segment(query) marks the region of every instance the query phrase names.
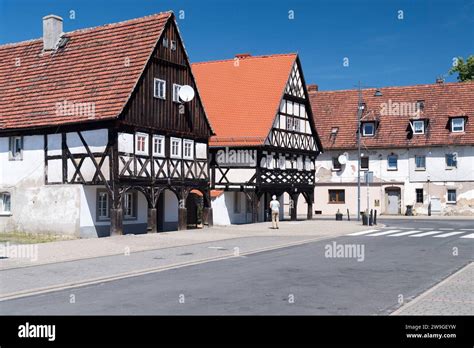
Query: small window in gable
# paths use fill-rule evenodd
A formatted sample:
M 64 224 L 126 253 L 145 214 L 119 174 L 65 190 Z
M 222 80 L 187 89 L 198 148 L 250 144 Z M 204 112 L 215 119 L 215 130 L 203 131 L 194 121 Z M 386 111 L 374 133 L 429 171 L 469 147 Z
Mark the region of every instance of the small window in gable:
M 465 126 L 465 119 L 461 117 L 457 118 L 452 118 L 451 121 L 451 131 L 454 132 L 464 132 Z
M 156 78 L 154 80 L 154 97 L 156 98 L 165 99 L 166 97 L 166 81 Z
M 176 50 L 177 45 L 175 40 L 171 40 L 171 45 L 170 49 L 173 51 L 177 51 Z
M 179 93 L 182 86 L 177 84 L 173 84 L 173 102 L 179 103 L 181 102 L 180 100 Z
M 291 117 L 287 117 L 286 120 L 287 121 L 286 124 L 287 125 L 286 129 L 292 131 L 294 127 L 294 121 L 293 123 L 294 119 Z
M 169 47 L 169 43 L 168 38 L 163 38 L 162 45 L 163 43 L 163 47 L 167 48 Z

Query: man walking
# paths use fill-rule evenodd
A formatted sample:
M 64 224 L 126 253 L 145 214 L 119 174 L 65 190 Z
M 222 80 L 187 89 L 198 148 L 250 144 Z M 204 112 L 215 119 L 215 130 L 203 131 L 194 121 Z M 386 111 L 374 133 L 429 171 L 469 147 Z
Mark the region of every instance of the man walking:
M 275 198 L 277 198 L 276 195 L 273 195 L 272 197 L 272 201 L 270 201 L 270 206 L 272 218 L 272 228 L 275 229 L 279 229 L 278 223 L 279 221 L 279 212 L 280 204 L 278 200 Z

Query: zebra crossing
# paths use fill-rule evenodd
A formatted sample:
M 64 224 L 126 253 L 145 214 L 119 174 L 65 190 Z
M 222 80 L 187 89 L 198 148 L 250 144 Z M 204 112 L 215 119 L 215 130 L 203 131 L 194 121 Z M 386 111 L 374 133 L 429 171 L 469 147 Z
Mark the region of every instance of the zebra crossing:
M 374 229 L 352 233 L 351 233 L 346 236 L 380 237 L 401 237 L 420 238 L 424 237 L 443 238 L 447 238 L 452 237 L 466 239 L 474 239 L 474 229 L 465 229 L 443 228 L 436 229 L 434 228 L 420 228 L 392 227 L 390 228 Z

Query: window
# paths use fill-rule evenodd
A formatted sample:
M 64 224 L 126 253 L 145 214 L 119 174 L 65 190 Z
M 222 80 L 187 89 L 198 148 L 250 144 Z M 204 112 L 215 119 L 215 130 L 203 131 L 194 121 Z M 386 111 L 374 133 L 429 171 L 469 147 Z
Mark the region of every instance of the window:
M 375 134 L 375 123 L 373 122 L 366 122 L 362 124 L 362 135 L 365 136 L 374 136 Z
M 387 158 L 388 171 L 389 170 L 397 170 L 398 168 L 398 156 L 396 155 L 389 155 Z
M 136 198 L 136 193 L 134 192 L 127 192 L 123 197 L 123 215 L 125 219 L 134 219 L 136 216 L 136 204 L 135 206 Z
M 10 160 L 22 160 L 23 150 L 23 137 L 21 136 L 14 136 L 10 138 L 9 161 Z
M 342 168 L 342 164 L 339 162 L 338 157 L 334 157 L 333 156 L 332 161 L 333 170 L 338 171 L 340 171 Z
M 154 81 L 154 97 L 156 98 L 165 99 L 166 97 L 166 81 L 159 79 L 155 78 Z
M 426 168 L 426 157 L 424 156 L 415 156 L 415 169 L 418 170 L 425 170 Z
M 173 102 L 181 103 L 180 102 L 179 92 L 182 86 L 177 84 L 173 84 Z
M 369 168 L 369 157 L 361 157 L 360 160 L 360 169 L 363 170 L 368 170 Z
M 285 129 L 289 130 L 293 130 L 294 125 L 293 121 L 294 121 L 292 117 L 287 117 L 286 120 L 287 120 L 286 124 L 287 122 L 287 128 Z
M 194 157 L 194 141 L 185 139 L 183 143 L 184 152 L 183 154 L 183 158 L 188 159 L 193 159 Z
M 463 118 L 455 118 L 451 119 L 451 128 L 452 132 L 464 132 L 464 125 L 465 119 Z
M 136 136 L 136 144 L 135 153 L 138 154 L 147 154 L 147 148 L 148 138 L 147 134 L 141 133 L 137 133 Z
M 160 135 L 154 135 L 153 138 L 153 155 L 156 156 L 160 157 L 164 157 L 165 153 L 164 148 L 165 141 L 165 137 Z
M 425 130 L 425 122 L 422 120 L 414 120 L 412 124 L 413 126 L 413 133 L 416 134 L 424 134 Z
M 103 191 L 98 191 L 97 198 L 97 220 L 105 220 L 109 218 L 109 196 L 107 192 Z
M 457 155 L 454 153 L 450 153 L 452 154 L 446 154 L 446 168 L 448 169 L 452 169 L 457 167 Z
M 346 203 L 345 202 L 345 190 L 328 190 L 329 198 L 329 203 L 338 204 Z
M 424 193 L 422 188 L 418 189 L 416 189 L 416 203 L 423 203 L 424 201 Z
M 181 158 L 181 139 L 177 138 L 171 138 L 170 143 L 171 150 L 170 153 L 170 157 L 175 158 Z
M 171 50 L 175 51 L 177 46 L 176 43 L 176 41 L 175 40 L 171 40 Z
M 234 213 L 236 214 L 240 214 L 241 212 L 241 201 L 240 192 L 234 192 Z
M 169 47 L 169 43 L 168 38 L 163 38 L 163 47 L 167 48 Z
M 448 189 L 447 192 L 447 203 L 455 204 L 457 200 L 456 190 L 454 189 Z
M 299 132 L 300 130 L 300 120 L 296 118 L 295 118 L 293 122 L 294 122 L 294 130 Z
M 4 193 L 0 193 L 0 214 L 11 214 L 11 197 L 10 193 L 6 192 L 2 192 Z

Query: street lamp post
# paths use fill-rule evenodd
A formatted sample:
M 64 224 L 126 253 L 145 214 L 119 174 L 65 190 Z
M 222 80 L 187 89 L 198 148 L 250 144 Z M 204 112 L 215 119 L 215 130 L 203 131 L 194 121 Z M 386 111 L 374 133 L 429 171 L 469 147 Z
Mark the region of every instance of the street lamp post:
M 357 116 L 358 120 L 357 125 L 357 133 L 358 155 L 358 175 L 357 179 L 358 191 L 357 214 L 357 220 L 360 221 L 361 198 L 361 184 L 360 180 L 361 168 L 361 128 L 362 106 L 362 95 L 361 84 L 359 80 L 358 91 L 358 109 Z

